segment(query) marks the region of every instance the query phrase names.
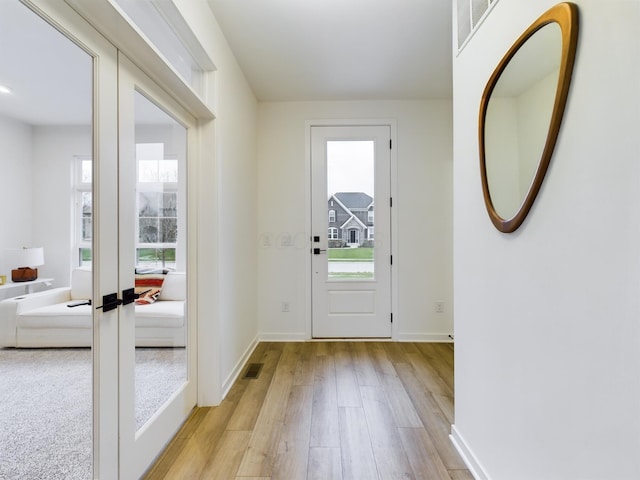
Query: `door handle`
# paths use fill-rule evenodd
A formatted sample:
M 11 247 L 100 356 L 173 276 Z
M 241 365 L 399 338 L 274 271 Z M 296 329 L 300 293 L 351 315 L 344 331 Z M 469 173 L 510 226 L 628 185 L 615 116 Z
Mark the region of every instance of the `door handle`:
M 117 293 L 108 294 L 103 296 L 103 305 L 96 307 L 96 309 L 103 309 L 103 312 L 107 312 L 116 309 L 119 305 L 124 304 L 122 300 L 117 298 Z
M 324 252 L 326 252 L 326 249 L 314 248 L 313 249 L 313 253 L 314 255 L 318 255 Z
M 122 305 L 127 305 L 133 303 L 139 296 L 139 295 L 135 293 L 135 289 L 134 288 L 130 288 L 122 291 Z
M 93 302 L 89 299 L 90 300 L 82 300 L 74 302 L 67 304 L 67 307 L 72 308 L 79 306 L 86 305 L 91 305 L 92 303 Z

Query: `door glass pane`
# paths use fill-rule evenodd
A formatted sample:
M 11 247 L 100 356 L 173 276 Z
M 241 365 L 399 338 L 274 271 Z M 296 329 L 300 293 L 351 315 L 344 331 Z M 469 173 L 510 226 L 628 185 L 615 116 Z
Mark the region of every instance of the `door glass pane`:
M 92 308 L 88 305 L 66 306 L 91 300 L 92 205 L 91 200 L 91 180 L 93 141 L 92 110 L 93 62 L 92 57 L 18 1 L 0 1 L 0 85 L 0 119 L 0 189 L 3 205 L 0 209 L 0 341 L 0 479 L 92 479 Z M 22 267 L 36 267 L 36 281 L 12 282 L 12 271 Z M 22 247 L 37 247 L 40 254 L 28 260 Z
M 374 279 L 374 141 L 359 140 L 357 141 L 327 141 L 328 244 L 327 254 L 328 268 L 328 280 Z
M 151 417 L 187 379 L 186 334 L 187 329 L 185 304 L 186 286 L 186 185 L 187 129 L 137 91 L 135 97 L 136 224 L 136 260 L 135 271 L 136 293 L 141 294 L 136 303 L 136 359 L 135 374 L 136 430 L 143 426 Z

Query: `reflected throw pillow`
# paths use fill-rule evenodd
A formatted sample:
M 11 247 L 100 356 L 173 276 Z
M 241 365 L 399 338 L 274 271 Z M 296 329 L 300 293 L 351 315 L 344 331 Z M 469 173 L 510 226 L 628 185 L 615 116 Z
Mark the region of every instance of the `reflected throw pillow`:
M 157 299 L 160 293 L 165 276 L 162 274 L 135 274 L 135 292 L 137 296 L 136 300 L 136 304 L 143 305 L 154 303 Z

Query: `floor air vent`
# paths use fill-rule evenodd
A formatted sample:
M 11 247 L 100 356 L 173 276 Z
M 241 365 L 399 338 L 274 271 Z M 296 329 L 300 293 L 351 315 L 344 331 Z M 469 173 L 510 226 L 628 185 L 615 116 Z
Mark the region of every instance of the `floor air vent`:
M 257 379 L 263 366 L 263 364 L 261 363 L 252 363 L 250 364 L 249 364 L 245 374 L 243 378 L 250 379 Z

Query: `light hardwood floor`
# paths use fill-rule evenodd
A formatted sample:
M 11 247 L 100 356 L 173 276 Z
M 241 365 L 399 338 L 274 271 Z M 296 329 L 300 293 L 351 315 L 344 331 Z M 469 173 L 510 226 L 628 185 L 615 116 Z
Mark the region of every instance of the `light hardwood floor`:
M 368 342 L 309 342 L 305 343 L 260 343 L 248 362 L 265 364 L 257 379 L 238 378 L 225 400 L 217 407 L 197 409 L 146 476 L 148 480 L 170 479 L 275 480 L 427 479 L 432 480 L 474 480 L 449 440 L 450 426 L 453 422 L 453 348 L 452 344 Z

